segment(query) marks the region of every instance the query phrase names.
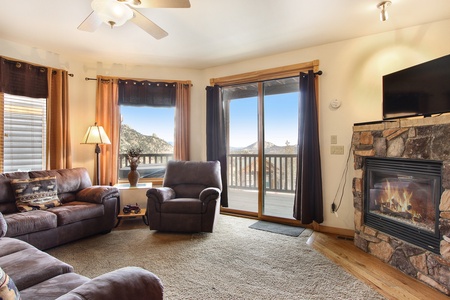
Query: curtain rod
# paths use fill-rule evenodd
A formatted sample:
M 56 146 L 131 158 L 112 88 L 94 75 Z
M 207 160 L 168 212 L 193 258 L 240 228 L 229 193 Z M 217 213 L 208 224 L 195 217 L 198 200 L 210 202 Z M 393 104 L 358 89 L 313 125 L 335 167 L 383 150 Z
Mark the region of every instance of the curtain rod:
M 85 77 L 85 81 L 97 81 L 97 78 L 95 78 Z M 180 83 L 186 85 L 194 86 L 193 85 L 192 83 L 188 83 L 182 82 L 176 80 L 173 82 Z M 134 80 L 139 81 L 141 80 L 131 79 L 121 79 L 124 80 Z M 142 80 L 153 81 L 159 81 L 157 80 L 152 80 L 144 79 Z M 101 80 L 109 81 L 109 79 L 103 79 Z M 169 83 L 173 83 L 171 82 L 166 82 Z
M 315 75 L 319 75 L 319 76 L 323 74 L 323 73 L 320 69 L 319 71 L 314 73 Z

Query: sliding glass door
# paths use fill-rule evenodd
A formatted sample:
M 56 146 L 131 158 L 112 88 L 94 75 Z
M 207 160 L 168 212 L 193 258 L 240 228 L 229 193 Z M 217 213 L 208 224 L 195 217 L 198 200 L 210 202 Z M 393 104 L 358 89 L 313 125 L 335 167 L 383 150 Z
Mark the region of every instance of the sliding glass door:
M 229 209 L 242 213 L 262 217 L 266 216 L 278 218 L 292 219 L 294 192 L 295 188 L 298 123 L 298 110 L 299 88 L 298 77 L 287 78 L 233 86 L 223 88 L 223 96 L 226 114 L 228 134 L 228 175 Z
M 255 83 L 231 87 L 223 89 L 224 103 L 226 103 L 228 147 L 228 178 L 229 208 L 235 210 L 257 214 L 258 212 L 259 183 L 258 174 L 258 135 L 258 85 Z
M 263 167 L 264 171 L 263 208 L 263 215 L 293 219 L 293 211 L 296 173 L 297 146 L 298 132 L 298 114 L 299 86 L 298 77 L 269 81 L 263 82 L 263 134 L 264 146 L 263 151 L 264 163 Z

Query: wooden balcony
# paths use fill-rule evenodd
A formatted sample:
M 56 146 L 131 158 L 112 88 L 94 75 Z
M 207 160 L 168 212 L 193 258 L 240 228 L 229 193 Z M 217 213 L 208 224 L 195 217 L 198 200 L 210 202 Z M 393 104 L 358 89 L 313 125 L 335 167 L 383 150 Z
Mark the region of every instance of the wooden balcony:
M 265 156 L 265 177 L 263 212 L 264 215 L 273 216 L 292 219 L 293 206 L 295 187 L 296 166 L 297 158 L 297 154 L 269 154 Z M 228 180 L 229 208 L 239 210 L 251 212 L 258 212 L 258 156 L 255 154 L 230 154 L 228 157 Z M 169 160 L 173 159 L 173 154 L 160 154 L 148 153 L 140 155 L 141 163 L 138 169 L 142 177 L 148 177 L 155 173 L 162 178 L 164 173 L 164 167 Z M 120 178 L 125 178 L 128 173 L 129 163 L 126 154 L 119 155 L 119 174 Z
M 297 154 L 265 154 L 264 188 L 263 215 L 287 218 L 292 219 L 295 187 Z M 258 158 L 257 154 L 230 154 L 228 157 L 228 166 L 229 208 L 239 210 L 254 212 L 258 212 Z

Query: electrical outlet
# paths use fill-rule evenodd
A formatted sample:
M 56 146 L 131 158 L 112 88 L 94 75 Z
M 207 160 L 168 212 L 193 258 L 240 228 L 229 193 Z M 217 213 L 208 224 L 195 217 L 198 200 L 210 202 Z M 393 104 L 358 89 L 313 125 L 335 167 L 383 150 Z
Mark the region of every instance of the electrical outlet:
M 330 149 L 332 155 L 343 155 L 344 153 L 344 146 L 340 145 L 332 145 Z

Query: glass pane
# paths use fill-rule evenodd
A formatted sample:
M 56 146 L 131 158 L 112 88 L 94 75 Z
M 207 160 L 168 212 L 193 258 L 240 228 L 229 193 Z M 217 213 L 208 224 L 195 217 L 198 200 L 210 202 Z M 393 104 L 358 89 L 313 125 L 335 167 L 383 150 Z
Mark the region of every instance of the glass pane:
M 119 179 L 126 179 L 130 170 L 127 155 L 128 150 L 139 148 L 143 151 L 140 157 L 140 163 L 137 169 L 141 178 L 163 178 L 167 161 L 173 159 L 174 131 L 175 107 L 164 108 L 156 107 L 145 107 L 127 106 L 121 105 L 121 114 L 122 122 L 120 130 L 119 161 Z
M 229 144 L 228 169 L 228 178 L 229 208 L 239 210 L 251 212 L 258 212 L 258 165 L 257 161 L 258 153 L 258 111 L 257 84 L 247 84 L 243 85 L 223 88 L 224 103 L 228 104 L 228 118 L 229 122 L 228 129 Z
M 45 169 L 46 165 L 46 98 L 34 98 L 5 94 L 4 97 L 4 143 L 3 147 L 4 155 L 4 172 L 39 170 Z
M 287 78 L 278 80 L 268 81 L 264 83 L 264 155 L 265 162 L 264 167 L 264 191 L 263 214 L 266 215 L 285 218 L 293 218 L 293 209 L 295 185 L 296 173 L 296 160 L 298 132 L 298 113 L 299 85 L 298 78 Z

